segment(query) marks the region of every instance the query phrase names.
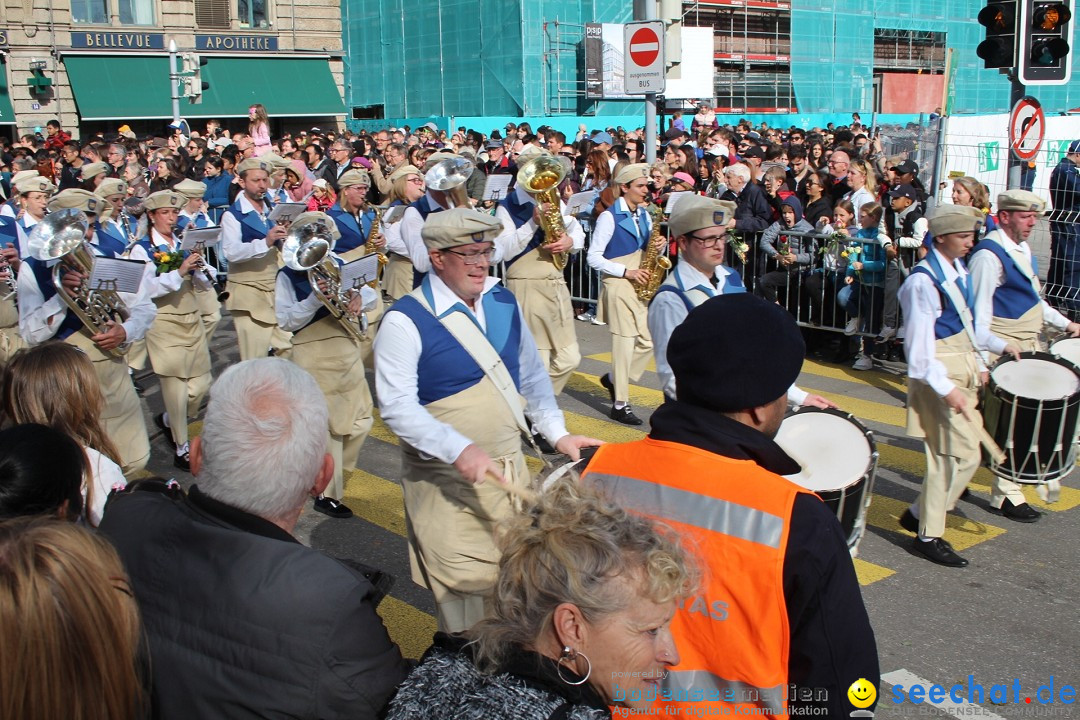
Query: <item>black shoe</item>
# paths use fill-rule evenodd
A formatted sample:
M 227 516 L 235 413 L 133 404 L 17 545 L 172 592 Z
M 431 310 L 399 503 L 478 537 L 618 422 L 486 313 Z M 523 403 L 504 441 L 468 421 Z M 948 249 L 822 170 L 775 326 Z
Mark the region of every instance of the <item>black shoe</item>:
M 353 512 L 349 508 L 339 501 L 324 496 L 315 499 L 313 509 L 332 518 L 343 519 L 353 517 Z
M 138 396 L 144 396 L 145 389 L 143 385 L 132 375 L 132 381 L 133 387 Z
M 969 561 L 958 555 L 949 543 L 942 538 L 934 538 L 928 541 L 924 541 L 916 537 L 912 544 L 916 551 L 934 563 L 950 567 L 967 567 Z
M 186 452 L 180 455 L 174 455 L 174 466 L 179 469 L 190 473 L 190 454 Z
M 176 447 L 171 430 L 164 420 L 164 415 L 163 413 L 155 415 L 153 419 L 156 426 L 162 431 L 164 439 L 170 444 L 174 451 Z
M 1027 523 L 1033 523 L 1039 520 L 1042 515 L 1034 509 L 1026 502 L 1016 505 L 1006 498 L 1000 508 L 988 508 L 992 513 L 997 514 L 1018 522 Z
M 914 516 L 909 507 L 899 518 L 898 522 L 903 529 L 913 533 L 918 533 L 919 527 L 919 521 Z
M 604 374 L 600 379 L 600 384 L 608 391 L 611 403 L 615 403 L 615 389 L 609 373 Z
M 959 500 L 969 500 L 972 494 L 969 488 L 965 488 L 959 497 Z
M 546 454 L 554 454 L 556 451 L 554 447 L 539 433 L 534 433 L 533 439 L 541 453 Z
M 635 426 L 642 425 L 643 421 L 634 414 L 629 405 L 627 405 L 622 408 L 618 408 L 612 407 L 610 414 L 611 418 L 623 424 Z

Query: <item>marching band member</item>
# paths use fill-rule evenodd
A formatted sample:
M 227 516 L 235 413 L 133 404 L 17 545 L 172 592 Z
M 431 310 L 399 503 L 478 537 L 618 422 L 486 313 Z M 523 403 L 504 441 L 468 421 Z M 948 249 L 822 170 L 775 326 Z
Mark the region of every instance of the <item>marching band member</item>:
M 611 418 L 628 425 L 641 425 L 642 421 L 633 412 L 629 404 L 629 384 L 641 377 L 651 357 L 653 346 L 647 323 L 647 306 L 636 296 L 636 288 L 648 284 L 651 270 L 639 267 L 651 235 L 653 221 L 646 208 L 649 195 L 650 165 L 640 163 L 625 166 L 613 180 L 620 196 L 613 205 L 600 214 L 596 223 L 587 256 L 588 264 L 602 276 L 603 319 L 609 323 L 612 340 L 612 371 L 601 378 L 601 383 L 608 391 L 612 401 Z M 656 244 L 666 243 L 666 239 L 658 235 Z
M 18 331 L 19 317 L 17 298 L 17 278 L 21 259 L 19 254 L 17 233 L 14 218 L 0 215 L 0 369 L 13 356 L 16 351 L 27 346 Z
M 9 218 L 14 219 L 20 216 L 22 208 L 20 202 L 20 194 L 17 187 L 21 180 L 41 175 L 36 169 L 33 169 L 20 171 L 14 174 L 10 181 L 10 186 L 12 190 L 11 197 L 4 201 L 0 207 L 0 218 Z
M 413 275 L 413 266 L 409 256 L 409 252 L 402 238 L 402 216 L 399 215 L 394 221 L 390 222 L 384 217 L 382 233 L 386 240 L 388 262 L 384 269 L 383 280 L 383 292 L 393 302 L 404 296 L 412 289 Z M 411 205 L 424 196 L 424 181 L 419 169 L 407 163 L 389 174 L 388 178 L 391 183 L 388 199 L 388 208 Z
M 176 224 L 176 232 L 182 232 L 189 227 L 198 229 L 215 226 L 205 208 L 204 197 L 206 190 L 206 183 L 185 179 L 175 185 L 173 189 L 184 197 L 185 203 L 178 216 Z M 221 320 L 221 307 L 215 287 L 205 291 L 198 286 L 195 289 L 208 344 Z
M 976 327 L 983 334 L 988 335 L 988 349 L 996 356 L 1001 354 L 1010 342 L 1022 351 L 1042 351 L 1039 336 L 1045 324 L 1075 336 L 1080 335 L 1080 324 L 1071 322 L 1041 297 L 1041 288 L 1031 250 L 1026 241 L 1045 207 L 1044 201 L 1033 193 L 1015 188 L 997 196 L 998 227 L 985 235 L 972 252 L 968 265 L 972 281 Z M 1030 523 L 1038 520 L 1041 515 L 1028 504 L 1019 484 L 994 474 L 990 510 L 1012 520 Z
M 266 197 L 273 204 L 284 202 L 293 202 L 284 186 L 286 170 L 292 167 L 291 162 L 272 152 L 267 152 L 258 157 L 272 164 L 273 170 L 270 175 Z
M 154 372 L 159 378 L 165 412 L 155 417 L 155 422 L 172 442 L 175 450 L 174 467 L 190 472 L 188 420 L 197 415 L 200 404 L 212 381 L 210 356 L 195 289 L 212 290 L 213 269 L 205 264 L 200 253 L 181 250 L 181 242 L 174 235 L 175 222 L 186 200 L 178 193 L 166 190 L 150 194 L 144 202 L 150 225 L 147 236 L 140 240 L 132 251 L 132 258 L 149 263 L 155 272 L 145 280 L 158 311 L 157 317 L 146 336 L 147 349 Z
M 368 254 L 366 245 L 370 235 L 377 251 L 382 252 L 385 248 L 385 241 L 379 228 L 372 229 L 372 224 L 375 220 L 375 213 L 366 200 L 371 182 L 369 173 L 364 170 L 349 170 L 341 175 L 338 181 L 340 190 L 337 202 L 325 213 L 332 219 L 340 234 L 336 249 L 337 253 L 346 263 Z M 365 313 L 369 328 L 366 339 L 362 343 L 363 356 L 367 358 L 371 353 L 372 339 L 377 331 L 378 323 L 383 313 L 383 303 L 380 295 Z
M 273 164 L 261 158 L 247 158 L 236 166 L 242 191 L 222 217 L 222 251 L 229 265 L 229 283 L 230 295 L 225 304 L 232 315 L 237 334 L 241 360 L 267 356 L 269 348 L 282 349 L 289 347 L 287 337 L 277 326 L 274 297 L 279 254 L 277 246 L 287 233 L 286 226 L 269 224 L 268 215 L 273 206 L 265 197 Z
M 400 235 L 403 243 L 408 251 L 408 256 L 413 266 L 413 278 L 411 287 L 417 287 L 421 278 L 430 271 L 429 251 L 424 242 L 421 233 L 426 220 L 432 214 L 444 211 L 452 207 L 446 192 L 427 188 L 423 196 L 411 203 L 404 213 L 401 223 Z M 432 154 L 424 164 L 422 171 L 425 174 L 441 161 L 458 157 L 453 153 L 441 151 Z
M 506 259 L 506 285 L 516 298 L 539 350 L 542 363 L 549 373 L 555 395 L 562 392 L 570 376 L 580 363 L 581 356 L 574 326 L 574 314 L 570 296 L 562 270 L 557 269 L 552 260 L 553 253 L 578 252 L 584 247 L 584 232 L 576 219 L 561 212 L 565 231 L 553 244 L 545 245 L 546 234 L 540 223 L 541 213 L 549 211 L 549 205 L 539 206 L 520 183 L 498 204 L 495 217 L 502 222 L 503 230 L 495 243 L 502 247 Z M 530 144 L 518 158 L 519 167 L 532 158 L 546 153 Z M 565 209 L 560 200 L 560 211 Z
M 94 192 L 96 196 L 103 199 L 106 203 L 105 211 L 98 217 L 98 231 L 121 243 L 125 248 L 135 240 L 131 235 L 134 229 L 126 226 L 123 215 L 123 204 L 128 195 L 128 184 L 123 180 L 116 178 L 106 178 Z
M 958 568 L 968 564 L 943 537 L 946 515 L 953 508 L 981 463 L 981 452 L 974 426 L 983 424 L 976 406 L 978 389 L 986 369 L 979 351 L 985 349 L 986 340 L 977 333 L 971 312 L 973 301 L 968 274 L 961 261 L 973 245 L 984 223 L 984 214 L 976 208 L 949 204 L 936 207 L 926 219 L 935 242 L 931 251 L 918 263 L 901 287 L 899 298 L 906 324 L 905 347 L 908 363 L 908 435 L 924 439 L 927 468 L 918 499 L 898 519 L 902 528 L 918 534 L 912 547 L 932 562 Z M 1015 346 L 1005 346 L 1002 350 L 1017 354 Z
M 60 298 L 52 279 L 53 270 L 51 264 L 25 256 L 18 277 L 20 332 L 28 344 L 35 345 L 54 339 L 65 341 L 82 349 L 92 361 L 106 401 L 102 419 L 110 437 L 120 454 L 121 467 L 126 477 L 131 479 L 144 468 L 149 458 L 150 445 L 141 407 L 130 379 L 125 359 L 110 352 L 143 338 L 154 321 L 156 310 L 144 282 L 136 295 L 121 294 L 130 316 L 122 322 L 110 322 L 107 331 L 93 334 Z M 95 220 L 105 209 L 105 201 L 82 189 L 70 189 L 59 193 L 49 206 L 51 210 L 74 209 L 82 211 L 88 217 L 87 239 L 97 255 L 115 258 L 124 251 L 123 245 L 107 235 L 95 231 Z M 71 296 L 89 278 L 70 270 L 62 275 L 62 286 Z
M 736 203 L 692 195 L 680 201 L 673 210 L 669 222 L 669 231 L 679 247 L 679 260 L 660 286 L 649 305 L 647 319 L 654 346 L 654 359 L 663 390 L 667 398 L 676 399 L 675 377 L 667 358 L 667 346 L 676 327 L 682 323 L 693 308 L 716 296 L 747 292 L 736 269 L 724 265 L 728 221 L 734 217 Z M 788 403 L 797 406 L 807 405 L 822 408 L 836 408 L 835 404 L 819 395 L 807 393 L 793 384 L 787 394 Z
M 344 495 L 343 472 L 357 468 L 360 451 L 373 425 L 373 401 L 366 379 L 361 341 L 330 313 L 313 290 L 310 272 L 284 267 L 278 273 L 276 293 L 276 310 L 279 327 L 293 334 L 292 347 L 281 356 L 294 362 L 312 375 L 325 395 L 330 412 L 328 450 L 334 458 L 334 474 L 328 487 L 314 502 L 314 510 L 335 518 L 351 517 L 353 512 L 341 502 Z M 375 289 L 365 286 L 348 301 L 349 313 L 356 318 L 356 329 L 369 331 L 363 310 L 373 307 L 379 299 Z M 296 217 L 290 229 L 294 231 L 309 225 L 321 223 L 332 236 L 332 249 L 342 236 L 330 215 L 319 212 L 306 212 Z M 320 291 L 327 296 L 333 291 L 320 279 Z M 335 256 L 332 260 L 341 265 L 341 260 Z M 351 171 L 341 177 L 344 183 Z
M 462 207 L 430 215 L 422 230 L 432 269 L 420 286 L 389 309 L 375 341 L 376 388 L 383 420 L 402 440 L 404 498 L 413 580 L 434 592 L 440 631 L 463 632 L 484 617 L 496 576 L 498 556 L 493 535 L 496 523 L 514 510 L 505 486 L 526 487 L 531 482 L 519 435 L 527 423 L 522 414 L 522 397 L 526 402 L 525 414 L 557 450 L 577 459 L 581 447 L 600 444 L 598 440 L 569 435 L 527 325 L 512 294 L 487 275 L 501 223 L 487 214 Z
M 41 175 L 27 175 L 13 185 L 19 196 L 19 203 L 21 210 L 15 221 L 15 229 L 17 233 L 19 255 L 24 258 L 27 256 L 27 239 L 32 228 L 45 217 L 50 196 L 56 191 L 56 186 Z

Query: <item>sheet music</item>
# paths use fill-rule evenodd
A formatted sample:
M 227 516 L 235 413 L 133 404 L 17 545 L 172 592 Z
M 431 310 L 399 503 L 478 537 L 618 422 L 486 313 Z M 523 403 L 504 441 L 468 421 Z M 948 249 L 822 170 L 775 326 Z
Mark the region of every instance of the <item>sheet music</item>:
M 181 249 L 187 251 L 191 251 L 195 249 L 197 245 L 210 246 L 214 245 L 219 242 L 222 232 L 222 228 L 218 226 L 203 228 L 189 228 L 184 231 L 181 245 Z
M 696 194 L 690 191 L 679 191 L 670 193 L 664 210 L 665 214 L 671 215 L 670 214 L 681 199 L 686 196 Z
M 566 204 L 565 214 L 575 216 L 586 210 L 592 205 L 597 194 L 596 190 L 587 190 L 572 195 Z
M 135 294 L 139 290 L 143 276 L 145 263 L 141 261 L 121 258 L 96 257 L 88 286 L 92 290 L 112 290 L 118 292 Z
M 343 291 L 356 288 L 374 281 L 377 277 L 379 263 L 377 253 L 371 253 L 348 263 L 340 267 L 341 281 L 341 287 Z
M 501 200 L 507 196 L 510 184 L 514 177 L 508 174 L 488 175 L 482 200 Z
M 279 203 L 273 207 L 268 217 L 269 221 L 273 223 L 289 223 L 298 215 L 306 211 L 306 205 L 302 203 Z

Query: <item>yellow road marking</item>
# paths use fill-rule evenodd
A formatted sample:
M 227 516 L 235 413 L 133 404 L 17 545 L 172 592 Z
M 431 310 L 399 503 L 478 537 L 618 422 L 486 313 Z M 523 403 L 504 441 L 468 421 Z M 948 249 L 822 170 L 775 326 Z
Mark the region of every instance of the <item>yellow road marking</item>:
M 611 355 L 610 351 L 605 353 L 600 353 L 586 356 L 585 358 L 609 364 L 611 363 Z M 656 372 L 655 359 L 649 359 L 646 369 L 653 372 Z
M 946 520 L 946 528 L 944 537 L 957 551 L 961 551 L 1005 533 L 1005 529 L 960 516 L 954 513 L 948 513 Z M 909 534 L 899 526 L 898 520 L 908 506 L 906 502 L 875 494 L 868 511 L 867 520 L 869 525 L 899 533 Z
M 865 586 L 893 575 L 896 571 L 863 560 L 855 557 L 853 561 L 858 580 L 860 585 Z
M 399 646 L 403 656 L 407 658 L 419 659 L 432 643 L 432 638 L 436 630 L 436 621 L 434 617 L 398 599 L 388 595 L 379 604 L 377 612 L 383 620 L 392 641 Z
M 899 390 L 906 393 L 906 377 L 875 370 L 857 371 L 845 366 L 830 364 L 807 358 L 803 364 L 801 372 L 823 377 L 862 384 L 885 390 Z
M 600 376 L 586 373 L 574 372 L 569 379 L 566 387 L 572 390 L 588 393 L 596 397 L 601 398 L 606 402 L 610 402 L 609 392 L 600 384 Z M 629 389 L 630 396 L 629 401 L 632 406 L 655 408 L 663 402 L 664 397 L 661 391 L 633 384 L 630 384 Z
M 406 530 L 401 486 L 396 483 L 360 470 L 355 470 L 346 474 L 345 481 L 345 499 L 353 502 L 346 503 L 353 509 L 356 515 L 374 524 L 400 536 L 405 536 Z

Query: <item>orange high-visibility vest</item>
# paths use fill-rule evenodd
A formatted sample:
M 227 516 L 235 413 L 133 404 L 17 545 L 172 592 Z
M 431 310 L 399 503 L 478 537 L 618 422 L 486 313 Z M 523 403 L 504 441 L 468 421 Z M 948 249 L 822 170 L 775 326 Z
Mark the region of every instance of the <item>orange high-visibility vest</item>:
M 622 507 L 663 521 L 679 533 L 687 550 L 697 553 L 704 575 L 699 593 L 681 603 L 671 625 L 681 660 L 665 678 L 656 707 L 716 707 L 730 707 L 763 708 L 766 716 L 786 715 L 790 634 L 782 575 L 792 510 L 796 496 L 807 491 L 748 460 L 733 459 L 683 444 L 645 438 L 635 442 L 601 446 L 587 466 L 581 482 L 597 487 Z

